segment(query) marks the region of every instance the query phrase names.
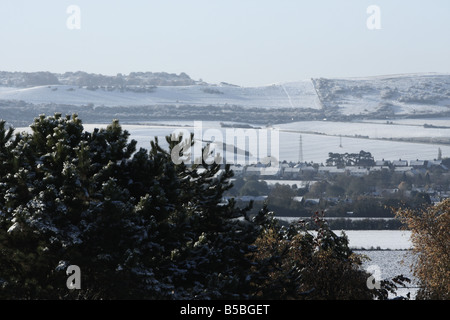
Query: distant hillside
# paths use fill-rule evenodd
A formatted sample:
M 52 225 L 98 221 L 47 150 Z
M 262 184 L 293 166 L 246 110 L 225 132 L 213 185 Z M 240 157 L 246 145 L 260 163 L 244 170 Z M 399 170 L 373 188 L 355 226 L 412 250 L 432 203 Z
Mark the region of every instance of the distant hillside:
M 323 78 L 313 79 L 313 83 L 323 107 L 329 114 L 352 115 L 388 116 L 405 115 L 424 115 L 450 112 L 450 75 L 442 74 L 404 74 L 402 75 L 394 75 L 360 78 L 327 79 Z
M 450 75 L 440 74 L 411 74 L 355 78 L 316 78 L 307 80 L 253 87 L 242 87 L 226 83 L 213 84 L 193 80 L 184 73 L 177 74 L 144 72 L 136 72 L 124 75 L 109 76 L 78 71 L 60 74 L 47 72 L 24 73 L 20 72 L 0 72 L 0 119 L 5 119 L 11 123 L 23 125 L 31 122 L 38 114 L 69 113 L 77 113 L 89 121 L 99 122 L 110 116 L 129 122 L 162 119 L 186 119 L 247 122 L 259 124 L 271 124 L 310 120 L 322 120 L 347 121 L 371 119 L 378 119 L 444 117 L 450 117 Z
M 245 108 L 266 108 L 277 109 L 281 108 L 316 109 L 321 108 L 312 84 L 310 80 L 298 82 L 256 87 L 241 87 L 224 83 L 216 85 L 203 82 L 199 83 L 192 80 L 187 76 L 177 76 L 169 77 L 165 80 L 159 77 L 152 80 L 149 74 L 114 78 L 102 76 L 90 75 L 83 73 L 77 78 L 74 73 L 64 77 L 60 75 L 56 84 L 50 84 L 51 77 L 47 74 L 41 76 L 40 81 L 34 80 L 35 85 L 23 87 L 15 86 L 0 86 L 0 100 L 22 101 L 35 104 L 47 103 L 66 105 L 88 105 L 118 107 L 167 105 L 182 106 L 216 106 L 221 107 L 233 105 Z M 115 85 L 110 81 L 118 81 L 122 79 L 125 84 Z M 166 85 L 152 85 L 152 83 L 165 83 Z M 170 81 L 177 85 L 167 85 Z

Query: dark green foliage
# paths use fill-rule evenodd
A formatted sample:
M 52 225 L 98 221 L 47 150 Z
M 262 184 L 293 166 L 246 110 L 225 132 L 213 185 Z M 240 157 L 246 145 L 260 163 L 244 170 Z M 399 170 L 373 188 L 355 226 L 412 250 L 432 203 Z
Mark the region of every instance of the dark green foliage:
M 269 189 L 267 183 L 264 181 L 259 181 L 256 179 L 251 178 L 246 181 L 240 190 L 240 195 L 247 196 L 247 195 L 251 196 L 255 196 L 266 195 L 269 193 Z
M 346 166 L 370 166 L 375 163 L 374 158 L 370 152 L 366 152 L 362 150 L 358 153 L 346 153 L 342 154 L 329 152 L 329 157 L 326 161 L 326 166 L 335 166 L 339 168 L 342 168 Z

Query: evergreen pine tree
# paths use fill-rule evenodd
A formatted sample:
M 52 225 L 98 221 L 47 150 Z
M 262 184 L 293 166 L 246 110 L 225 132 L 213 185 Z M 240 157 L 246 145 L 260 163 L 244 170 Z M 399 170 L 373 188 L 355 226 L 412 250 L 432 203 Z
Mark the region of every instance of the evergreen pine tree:
M 1 253 L 3 258 L 0 270 L 0 277 L 5 283 L 2 296 L 26 298 L 193 298 L 214 298 L 247 297 L 246 275 L 251 263 L 247 255 L 257 235 L 258 225 L 250 222 L 247 211 L 236 208 L 234 202 L 222 204 L 223 193 L 232 186 L 227 181 L 233 176 L 228 165 L 222 173 L 219 165 L 202 163 L 204 171 L 199 173 L 196 167 L 189 168 L 183 164 L 177 165 L 171 161 L 170 152 L 161 149 L 155 140 L 149 153 L 143 149 L 135 152 L 136 141 L 128 142 L 129 134 L 115 121 L 105 129 L 85 133 L 80 119 L 76 115 L 64 117 L 57 113 L 51 117 L 39 116 L 32 125 L 30 134 L 20 133 L 12 140 L 12 131 L 0 130 L 3 169 L 1 178 L 4 200 L 1 204 Z M 68 291 L 65 287 L 65 271 L 70 264 L 80 266 L 84 284 L 80 291 Z

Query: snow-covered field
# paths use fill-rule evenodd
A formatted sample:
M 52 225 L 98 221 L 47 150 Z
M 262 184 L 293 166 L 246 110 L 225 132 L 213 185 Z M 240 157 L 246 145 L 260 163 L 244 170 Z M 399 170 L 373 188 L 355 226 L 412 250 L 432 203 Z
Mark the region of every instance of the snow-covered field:
M 291 151 L 289 159 L 295 158 L 299 153 L 299 143 L 293 143 L 302 137 L 303 153 L 303 160 L 308 161 L 321 162 L 328 157 L 328 152 L 345 153 L 357 153 L 361 150 L 371 152 L 375 159 L 396 160 L 400 159 L 407 160 L 431 160 L 437 158 L 439 147 L 445 157 L 450 156 L 450 146 L 433 143 L 406 142 L 392 141 L 388 139 L 412 139 L 416 138 L 431 141 L 450 138 L 450 128 L 425 128 L 424 123 L 436 126 L 445 126 L 450 125 L 450 119 L 419 119 L 409 120 L 397 121 L 393 124 L 370 122 L 343 122 L 321 121 L 306 121 L 275 125 L 274 127 L 280 130 L 280 137 L 284 137 L 280 142 L 280 150 L 289 150 L 289 146 L 284 143 L 290 141 Z
M 412 245 L 410 239 L 411 232 L 402 230 L 346 230 L 345 233 L 348 237 L 349 241 L 349 247 L 356 249 L 369 249 L 373 248 L 378 249 L 403 250 L 410 249 Z M 340 231 L 334 231 L 339 235 Z
M 367 123 L 371 123 L 386 124 L 388 120 L 393 125 L 405 125 L 422 126 L 423 128 L 423 125 L 427 124 L 435 126 L 440 126 L 449 127 L 450 125 L 450 118 L 446 117 L 441 117 L 439 118 L 425 118 L 427 119 L 420 118 L 416 119 L 416 118 L 407 119 L 409 118 L 404 119 L 386 120 L 376 120 L 378 119 L 370 120 L 362 120 L 361 122 Z
M 309 134 L 293 132 L 298 129 L 299 124 L 280 125 L 278 149 L 280 160 L 298 162 L 300 154 L 300 135 L 302 139 L 302 160 L 308 162 L 325 163 L 329 152 L 346 153 L 358 153 L 362 150 L 370 152 L 378 160 L 384 159 L 389 160 L 428 160 L 437 159 L 439 147 L 443 157 L 450 156 L 450 146 L 437 144 L 405 142 L 347 137 L 332 136 L 317 134 Z M 137 148 L 150 149 L 150 143 L 155 137 L 159 137 L 160 144 L 167 149 L 165 137 L 181 130 L 186 130 L 190 132 L 194 132 L 193 122 L 179 122 L 161 123 L 149 125 L 122 125 L 123 129 L 130 131 L 130 139 L 135 139 L 138 143 Z M 229 143 L 226 139 L 226 128 L 221 128 L 219 122 L 202 122 L 202 130 L 203 138 L 210 139 L 210 128 L 222 133 L 218 137 L 218 141 Z M 334 132 L 341 132 L 345 130 L 349 134 L 363 132 L 359 124 L 345 123 L 334 123 Z M 378 130 L 380 136 L 391 136 L 396 134 L 395 130 L 390 131 L 382 129 L 384 125 L 379 126 L 375 125 L 365 133 L 370 134 L 370 130 Z M 105 128 L 106 124 L 84 124 L 85 130 L 91 131 L 95 128 Z M 302 124 L 312 130 L 315 126 L 306 122 Z M 223 154 L 226 149 L 220 145 L 218 150 Z M 328 130 L 324 123 L 322 127 L 316 127 L 324 131 Z M 29 130 L 26 128 L 17 128 L 16 131 Z M 441 129 L 446 133 L 449 129 Z M 413 130 L 408 133 L 413 135 Z M 440 129 L 428 129 L 433 131 Z M 346 130 L 347 124 L 350 129 Z
M 283 131 L 316 133 L 339 136 L 363 136 L 375 139 L 406 138 L 437 138 L 441 137 L 450 138 L 450 119 L 438 121 L 425 119 L 415 119 L 413 120 L 395 121 L 395 124 L 380 123 L 372 122 L 343 122 L 321 121 L 305 121 L 276 125 L 274 127 Z M 428 124 L 436 126 L 448 126 L 448 128 L 425 128 L 423 124 Z
M 411 232 L 406 230 L 333 230 L 337 235 L 341 235 L 342 231 L 349 238 L 349 248 L 357 250 L 408 250 L 412 248 L 412 243 L 410 239 Z M 281 220 L 292 220 L 292 219 L 280 217 Z M 315 234 L 315 231 L 310 231 L 314 234 Z
M 329 152 L 342 153 L 358 153 L 362 150 L 369 152 L 375 157 L 375 160 L 396 160 L 400 159 L 405 160 L 431 160 L 437 158 L 439 147 L 442 151 L 442 156 L 450 156 L 450 146 L 446 145 L 404 142 L 385 140 L 379 140 L 333 136 L 294 133 L 288 132 L 280 132 L 280 155 L 283 160 L 298 161 L 300 148 L 299 137 L 302 137 L 303 161 L 311 161 L 319 163 L 325 163 Z
M 297 162 L 299 160 L 300 140 L 300 135 L 302 138 L 302 151 L 303 161 L 321 163 L 326 161 L 329 152 L 347 153 L 358 153 L 362 150 L 367 151 L 372 153 L 376 160 L 386 159 L 387 160 L 414 160 L 418 159 L 425 160 L 431 160 L 437 158 L 439 147 L 443 156 L 450 156 L 450 146 L 434 144 L 403 142 L 342 137 L 341 141 L 340 136 L 332 136 L 312 134 L 307 134 L 285 131 L 279 131 L 279 146 L 280 160 L 284 160 Z M 186 124 L 178 126 L 138 125 L 123 125 L 123 128 L 129 131 L 132 139 L 137 140 L 139 147 L 150 148 L 150 141 L 156 136 L 160 136 L 159 140 L 163 146 L 167 146 L 163 137 L 179 129 L 186 129 L 193 133 L 193 127 L 185 127 Z M 226 128 L 221 128 L 219 122 L 202 122 L 203 133 L 206 134 L 208 129 L 216 129 L 222 132 L 223 139 L 226 139 Z M 89 130 L 101 126 L 88 124 L 84 127 Z M 339 123 L 340 127 L 345 129 L 346 123 Z M 384 132 L 380 128 L 380 135 Z

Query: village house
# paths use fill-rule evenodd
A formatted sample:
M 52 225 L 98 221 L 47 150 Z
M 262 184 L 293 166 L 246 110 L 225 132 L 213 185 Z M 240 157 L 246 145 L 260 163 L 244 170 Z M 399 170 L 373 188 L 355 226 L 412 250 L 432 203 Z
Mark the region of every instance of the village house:
M 326 166 L 322 166 L 318 168 L 318 175 L 324 177 L 328 175 L 333 176 L 331 175 L 344 174 L 346 173 L 346 170 L 344 168 L 330 167 Z
M 364 176 L 369 174 L 369 169 L 365 168 L 357 167 L 347 167 L 347 172 L 352 176 Z
M 414 168 L 424 168 L 426 166 L 427 162 L 428 161 L 422 160 L 411 160 L 409 165 Z
M 395 167 L 406 167 L 408 166 L 408 162 L 407 160 L 403 160 L 399 159 L 400 160 L 396 160 L 392 161 L 392 165 Z
M 391 161 L 382 159 L 383 160 L 379 160 L 375 161 L 375 167 L 389 167 L 391 165 Z
M 301 172 L 301 168 L 297 167 L 298 168 L 292 167 L 294 168 L 288 167 L 286 169 L 285 167 L 282 174 L 283 178 L 294 179 L 296 179 L 300 177 Z

